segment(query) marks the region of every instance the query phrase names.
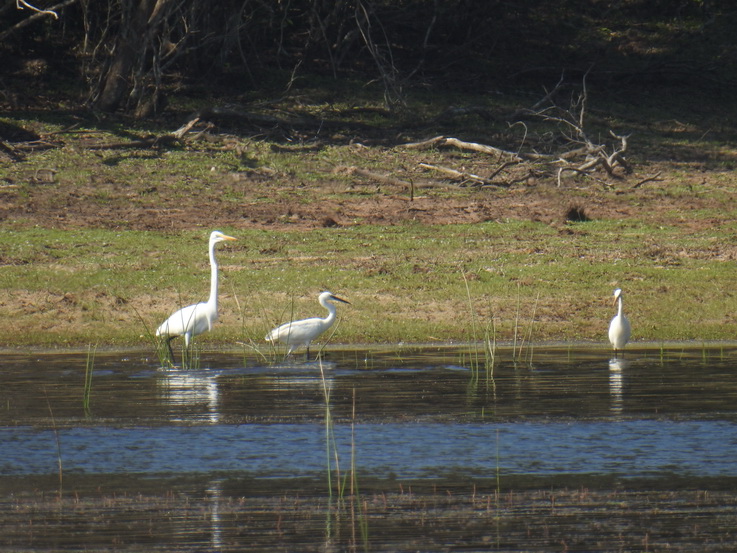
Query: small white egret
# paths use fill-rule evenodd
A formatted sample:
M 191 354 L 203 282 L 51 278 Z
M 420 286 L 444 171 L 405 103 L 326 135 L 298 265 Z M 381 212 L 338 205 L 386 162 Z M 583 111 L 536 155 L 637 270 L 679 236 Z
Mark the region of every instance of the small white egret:
M 215 245 L 222 241 L 237 239 L 226 235 L 219 231 L 212 231 L 209 240 L 209 256 L 211 271 L 210 295 L 207 301 L 187 306 L 177 311 L 161 324 L 156 331 L 157 336 L 165 339 L 168 347 L 172 362 L 174 358 L 171 342 L 175 337 L 184 336 L 186 350 L 189 346 L 190 342 L 193 337 L 210 330 L 218 317 L 218 267 L 215 255 Z
M 616 289 L 613 295 L 614 303 L 618 305 L 618 312 L 612 319 L 610 323 L 608 336 L 616 357 L 618 351 L 623 349 L 629 340 L 631 333 L 631 326 L 629 321 L 623 312 L 623 293 L 621 289 Z
M 320 304 L 330 312 L 326 318 L 315 317 L 297 321 L 287 322 L 272 330 L 264 339 L 273 343 L 280 342 L 286 345 L 288 349 L 287 355 L 291 354 L 296 348 L 303 345 L 307 347 L 306 357 L 309 358 L 309 351 L 310 343 L 331 327 L 336 318 L 336 306 L 331 302 L 335 301 L 350 304 L 350 302 L 334 295 L 330 292 L 326 291 L 320 294 L 318 299 Z

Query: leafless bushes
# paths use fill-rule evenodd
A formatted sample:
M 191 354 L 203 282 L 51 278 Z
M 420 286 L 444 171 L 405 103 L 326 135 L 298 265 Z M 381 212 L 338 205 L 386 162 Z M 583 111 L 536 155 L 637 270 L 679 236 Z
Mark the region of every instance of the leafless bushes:
M 438 136 L 428 140 L 406 144 L 406 148 L 450 148 L 483 153 L 493 156 L 495 165 L 488 175 L 476 174 L 441 166 L 422 164 L 422 168 L 439 172 L 460 182 L 477 186 L 508 186 L 544 175 L 554 176 L 558 186 L 564 185 L 566 173 L 590 178 L 606 185 L 633 171 L 626 157 L 629 145 L 628 135 L 615 133 L 611 128 L 603 133 L 601 125 L 591 125 L 587 112 L 588 94 L 585 75 L 578 90 L 565 83 L 563 76 L 558 83 L 531 107 L 518 110 L 506 117 L 509 133 L 504 137 L 508 145 L 504 147 L 461 140 L 452 137 Z M 443 117 L 472 114 L 489 120 L 494 119 L 483 108 L 448 109 Z M 512 130 L 518 127 L 523 129 L 522 137 L 511 148 Z M 567 99 L 568 105 L 562 105 L 561 99 Z
M 610 128 L 608 134 L 615 142 L 608 142 L 602 137 L 595 141 L 588 127 L 586 107 L 588 100 L 586 84 L 586 75 L 584 75 L 580 92 L 571 98 L 570 107 L 564 108 L 557 104 L 555 99 L 564 82 L 563 76 L 554 89 L 532 108 L 523 112 L 541 122 L 551 124 L 558 132 L 560 151 L 557 153 L 555 163 L 559 165 L 557 173 L 557 182 L 560 187 L 563 173 L 568 172 L 591 176 L 601 167 L 607 175 L 615 178 L 619 176 L 617 169 L 621 169 L 625 174 L 632 171 L 625 157 L 628 146 L 628 136 L 615 134 Z

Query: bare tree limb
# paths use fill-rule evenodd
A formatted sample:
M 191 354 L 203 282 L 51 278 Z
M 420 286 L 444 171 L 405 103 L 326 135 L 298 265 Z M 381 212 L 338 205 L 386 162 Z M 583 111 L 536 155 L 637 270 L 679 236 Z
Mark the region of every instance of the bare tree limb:
M 170 134 L 179 140 L 181 140 L 186 133 L 190 130 L 199 122 L 200 118 L 196 116 L 183 125 L 177 130 Z
M 611 153 L 607 153 L 608 145 L 595 143 L 588 135 L 586 127 L 586 111 L 588 100 L 588 93 L 586 83 L 588 72 L 583 76 L 582 90 L 577 100 L 572 102 L 570 109 L 564 109 L 553 103 L 545 108 L 537 109 L 554 95 L 550 92 L 541 102 L 537 102 L 533 107 L 522 112 L 546 122 L 554 123 L 564 128 L 561 132 L 565 139 L 578 146 L 556 157 L 564 165 L 557 171 L 557 184 L 561 187 L 563 174 L 569 172 L 590 175 L 600 166 L 610 177 L 619 178 L 614 169 L 622 168 L 626 174 L 632 171 L 624 155 L 628 147 L 628 136 L 617 134 L 610 130 L 609 135 L 620 142 L 618 146 L 612 146 Z M 552 91 L 556 90 L 562 85 L 563 77 Z M 575 161 L 581 156 L 585 156 L 583 161 Z
M 58 19 L 57 11 L 77 2 L 79 0 L 65 0 L 53 6 L 47 10 L 39 10 L 29 5 L 21 0 L 17 0 L 18 2 L 22 2 L 30 9 L 34 10 L 36 13 L 21 21 L 11 27 L 0 33 L 0 41 L 4 40 L 13 33 L 48 15 L 52 15 L 54 18 Z M 18 5 L 18 9 L 22 9 L 22 6 Z
M 452 146 L 464 150 L 470 150 L 488 154 L 502 155 L 509 156 L 516 161 L 523 161 L 516 153 L 491 146 L 475 143 L 462 141 L 451 137 L 438 136 L 431 139 L 419 142 L 404 144 L 404 148 L 417 149 L 424 149 L 433 147 Z
M 461 181 L 461 184 L 468 183 L 472 186 L 497 186 L 501 187 L 510 185 L 510 183 L 504 183 L 494 182 L 492 178 L 485 177 L 471 173 L 459 171 L 447 167 L 423 163 L 419 163 L 419 167 L 426 169 L 433 170 L 444 174 L 456 180 Z M 498 169 L 494 174 L 495 175 L 499 173 L 502 169 Z M 524 180 L 528 177 L 525 176 L 523 180 Z M 509 161 L 506 165 L 510 165 Z
M 28 3 L 24 0 L 16 0 L 16 9 L 22 10 L 24 7 L 43 15 L 51 15 L 54 19 L 58 19 L 58 15 L 52 10 L 43 10 L 35 7 Z
M 518 163 L 516 160 L 511 160 L 513 161 L 508 161 L 504 163 L 498 168 L 489 176 L 489 180 L 492 180 L 500 173 L 505 169 L 510 166 L 515 165 Z
M 656 174 L 652 175 L 641 180 L 632 186 L 632 189 L 636 189 L 645 184 L 649 182 L 656 181 L 660 181 L 664 180 L 660 178 L 662 171 L 658 171 Z
M 0 151 L 4 152 L 8 156 L 15 161 L 23 161 L 23 156 L 15 151 L 14 149 L 3 141 L 0 141 Z

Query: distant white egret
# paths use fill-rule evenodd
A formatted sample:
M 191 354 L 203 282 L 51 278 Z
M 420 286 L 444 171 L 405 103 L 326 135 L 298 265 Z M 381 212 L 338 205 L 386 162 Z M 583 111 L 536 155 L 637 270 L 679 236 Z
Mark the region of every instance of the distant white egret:
M 618 304 L 618 312 L 612 319 L 610 323 L 608 336 L 616 357 L 618 351 L 622 350 L 629 340 L 631 333 L 631 326 L 629 321 L 623 312 L 623 293 L 621 289 L 616 289 L 613 295 L 615 304 Z
M 306 356 L 309 357 L 309 351 L 310 343 L 331 327 L 336 318 L 336 306 L 331 302 L 335 301 L 350 304 L 350 302 L 334 295 L 330 292 L 326 291 L 320 294 L 318 299 L 320 304 L 330 312 L 326 318 L 315 317 L 297 321 L 287 322 L 272 330 L 264 339 L 273 343 L 280 342 L 288 346 L 287 355 L 291 354 L 298 347 L 304 345 L 307 349 Z
M 209 256 L 211 271 L 210 295 L 207 301 L 187 306 L 177 311 L 161 324 L 156 331 L 157 336 L 165 339 L 173 362 L 174 358 L 171 342 L 176 337 L 183 336 L 185 341 L 185 349 L 189 347 L 190 342 L 193 337 L 210 330 L 218 317 L 218 267 L 215 255 L 215 245 L 222 241 L 237 239 L 226 235 L 219 231 L 212 231 L 209 240 Z

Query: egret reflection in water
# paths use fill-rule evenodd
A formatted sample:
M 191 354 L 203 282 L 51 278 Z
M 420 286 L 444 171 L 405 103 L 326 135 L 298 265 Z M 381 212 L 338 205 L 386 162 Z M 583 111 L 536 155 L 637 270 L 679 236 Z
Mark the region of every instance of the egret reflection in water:
M 175 422 L 183 422 L 195 419 L 203 419 L 212 424 L 218 423 L 220 419 L 220 394 L 217 381 L 218 375 L 205 369 L 200 371 L 171 369 L 162 371 L 164 376 L 159 379 L 161 398 L 164 403 L 172 405 L 178 415 L 171 418 Z
M 207 490 L 207 498 L 210 504 L 210 515 L 211 537 L 210 543 L 213 550 L 219 550 L 223 548 L 222 531 L 222 523 L 220 515 L 220 503 L 223 491 L 223 482 L 220 478 L 219 480 L 213 480 Z
M 613 414 L 620 415 L 623 409 L 623 369 L 625 369 L 628 363 L 624 359 L 618 358 L 609 359 L 609 390 L 611 401 L 611 405 L 610 409 Z

